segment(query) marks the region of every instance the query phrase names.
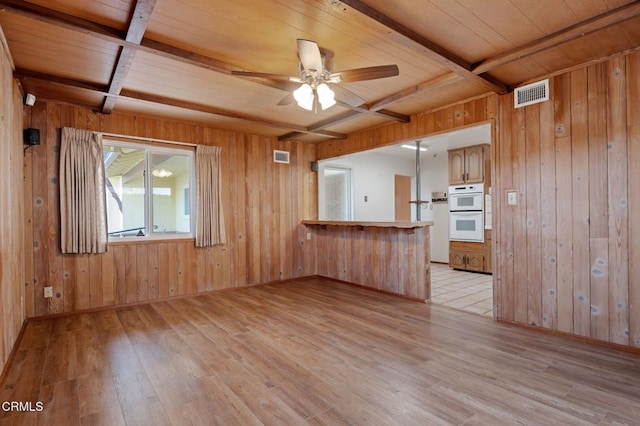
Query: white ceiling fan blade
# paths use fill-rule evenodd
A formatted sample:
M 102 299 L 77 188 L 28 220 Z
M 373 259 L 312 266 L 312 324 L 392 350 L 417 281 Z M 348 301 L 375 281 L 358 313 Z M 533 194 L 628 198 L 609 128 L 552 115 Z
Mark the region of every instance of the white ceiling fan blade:
M 290 76 L 268 73 L 257 72 L 247 71 L 234 71 L 230 71 L 232 75 L 247 77 L 265 78 L 273 80 L 285 80 L 290 81 Z
M 307 40 L 301 39 L 297 39 L 298 53 L 300 61 L 302 65 L 305 70 L 310 71 L 314 70 L 321 74 L 323 69 L 322 64 L 322 59 L 319 47 L 315 42 Z

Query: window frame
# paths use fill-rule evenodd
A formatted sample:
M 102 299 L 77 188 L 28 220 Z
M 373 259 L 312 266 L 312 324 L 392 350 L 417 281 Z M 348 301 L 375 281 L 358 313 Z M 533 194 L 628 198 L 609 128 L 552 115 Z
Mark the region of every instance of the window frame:
M 153 227 L 153 189 L 152 154 L 177 155 L 186 155 L 189 161 L 189 188 L 190 212 L 195 211 L 195 189 L 196 182 L 195 169 L 195 147 L 184 144 L 155 143 L 144 143 L 103 136 L 103 149 L 110 146 L 143 150 L 144 154 L 143 180 L 144 188 L 144 236 L 127 236 L 115 237 L 107 234 L 108 243 L 131 242 L 137 241 L 142 242 L 187 239 L 195 239 L 195 221 L 193 215 L 184 217 L 181 213 L 181 218 L 189 218 L 189 232 L 172 233 L 154 232 Z M 181 185 L 175 191 L 183 191 L 185 185 Z M 108 178 L 105 171 L 105 185 Z M 182 211 L 182 205 L 179 210 Z

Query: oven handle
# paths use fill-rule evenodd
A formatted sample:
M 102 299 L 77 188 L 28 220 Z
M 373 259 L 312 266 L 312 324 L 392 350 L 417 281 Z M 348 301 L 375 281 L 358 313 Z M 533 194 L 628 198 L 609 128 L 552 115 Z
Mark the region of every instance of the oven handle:
M 453 210 L 454 211 L 450 211 L 450 213 L 454 213 L 458 215 L 471 215 L 479 213 L 482 213 L 482 210 L 465 211 L 461 211 Z

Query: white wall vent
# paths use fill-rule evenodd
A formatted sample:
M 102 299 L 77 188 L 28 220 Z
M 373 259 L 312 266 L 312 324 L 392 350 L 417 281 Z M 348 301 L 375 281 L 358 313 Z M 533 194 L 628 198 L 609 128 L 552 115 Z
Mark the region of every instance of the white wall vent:
M 518 108 L 537 103 L 549 100 L 549 80 L 546 79 L 541 81 L 529 84 L 519 87 L 514 90 L 514 107 Z
M 291 154 L 287 151 L 275 150 L 273 152 L 273 161 L 277 163 L 282 163 L 289 164 L 289 154 Z

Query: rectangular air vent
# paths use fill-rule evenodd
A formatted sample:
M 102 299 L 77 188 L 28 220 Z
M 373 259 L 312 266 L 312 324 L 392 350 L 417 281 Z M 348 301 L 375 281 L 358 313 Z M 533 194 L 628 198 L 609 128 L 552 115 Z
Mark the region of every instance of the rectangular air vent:
M 514 104 L 515 108 L 518 108 L 537 103 L 549 100 L 549 80 L 548 79 L 525 85 L 515 89 L 514 92 Z
M 289 152 L 287 151 L 274 150 L 273 153 L 274 162 L 278 163 L 282 163 L 289 164 Z

